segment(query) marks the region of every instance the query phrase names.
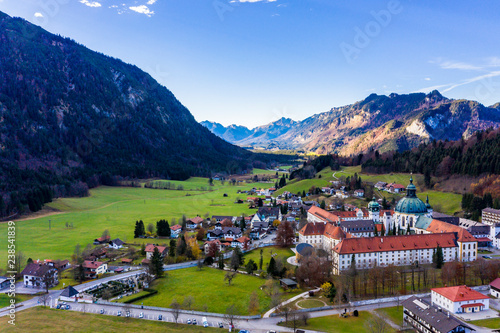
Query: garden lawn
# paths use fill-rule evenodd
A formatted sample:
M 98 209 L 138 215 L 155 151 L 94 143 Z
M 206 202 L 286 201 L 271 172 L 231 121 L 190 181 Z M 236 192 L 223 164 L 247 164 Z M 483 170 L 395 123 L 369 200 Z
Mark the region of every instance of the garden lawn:
M 10 305 L 10 302 L 11 298 L 6 294 L 0 294 L 0 308 L 6 307 Z M 25 295 L 17 294 L 15 298 L 16 299 L 16 303 L 19 303 L 30 299 L 34 296 L 30 295 Z
M 343 318 L 336 315 L 321 317 L 313 318 L 309 319 L 307 326 L 299 325 L 299 327 L 304 329 L 324 332 L 345 333 L 360 333 L 369 332 L 366 326 L 366 322 L 371 319 L 373 315 L 368 312 L 364 311 L 359 311 L 359 317 L 351 316 L 347 318 Z M 391 328 L 390 332 L 395 332 Z
M 274 255 L 275 260 L 282 255 L 285 259 L 291 256 L 295 256 L 292 250 L 288 248 L 284 248 L 273 246 L 267 247 L 261 248 L 263 251 L 263 265 L 262 269 L 267 271 L 267 267 L 272 256 Z M 245 260 L 244 265 L 250 260 L 252 259 L 258 266 L 260 261 L 260 249 L 256 249 L 249 252 L 244 255 Z
M 108 229 L 112 238 L 119 238 L 125 241 L 140 243 L 152 242 L 155 240 L 139 239 L 133 240 L 134 225 L 136 220 L 142 219 L 146 226 L 161 219 L 166 219 L 170 221 L 173 217 L 178 221 L 184 214 L 188 219 L 197 215 L 203 216 L 207 213 L 211 215 L 231 215 L 252 214 L 256 211 L 249 209 L 247 204 L 234 204 L 237 198 L 246 199 L 246 194 L 237 194 L 237 190 L 247 190 L 254 187 L 263 188 L 273 186 L 266 183 L 251 183 L 238 186 L 233 186 L 226 182 L 224 186 L 216 182 L 211 191 L 203 191 L 187 190 L 183 191 L 126 187 L 109 187 L 103 186 L 90 190 L 90 196 L 83 198 L 60 198 L 47 205 L 63 212 L 60 214 L 35 219 L 16 222 L 16 249 L 23 252 L 25 258 L 42 259 L 70 259 L 76 244 L 80 244 L 83 248 L 101 235 L 104 230 Z M 208 180 L 204 178 L 193 178 L 182 183 L 192 186 L 207 186 Z M 7 258 L 7 237 L 0 237 L 0 258 Z M 7 224 L 0 224 L 0 233 L 6 234 Z M 66 228 L 66 223 L 73 224 L 73 228 Z M 228 197 L 223 197 L 224 193 L 228 193 Z M 49 231 L 49 219 L 52 223 Z
M 481 320 L 471 321 L 472 324 L 483 327 L 494 329 L 500 329 L 500 317 L 498 318 L 493 318 Z
M 192 268 L 170 271 L 166 277 L 154 282 L 152 288 L 158 290 L 158 293 L 139 302 L 149 306 L 168 307 L 175 298 L 182 306 L 185 296 L 192 296 L 194 301 L 190 309 L 201 311 L 206 310 L 209 312 L 224 313 L 229 305 L 234 304 L 237 306 L 242 315 L 248 314 L 248 305 L 251 293 L 255 290 L 259 298 L 259 312 L 262 313 L 269 308 L 270 299 L 259 289 L 265 282 L 265 280 L 257 277 L 244 274 L 238 274 L 233 280 L 230 287 L 224 280 L 226 271 L 205 267 L 201 271 L 196 268 Z M 286 294 L 286 298 L 295 296 L 297 292 Z
M 328 305 L 322 301 L 315 299 L 303 299 L 298 301 L 297 300 L 296 304 L 298 307 L 307 309 L 314 308 L 323 307 Z
M 375 310 L 384 316 L 388 317 L 391 321 L 397 325 L 402 326 L 403 322 L 403 308 L 404 307 L 400 306 L 399 307 L 395 306 L 395 307 L 382 308 Z
M 162 332 L 182 333 L 221 332 L 226 332 L 226 330 L 217 328 L 204 328 L 200 326 L 184 325 L 140 319 L 126 319 L 121 317 L 66 311 L 38 307 L 22 311 L 16 312 L 16 325 L 12 326 L 7 323 L 8 317 L 6 316 L 0 318 L 0 332 L 45 332 L 49 333 L 68 332 L 105 332 L 109 333 L 138 332 Z

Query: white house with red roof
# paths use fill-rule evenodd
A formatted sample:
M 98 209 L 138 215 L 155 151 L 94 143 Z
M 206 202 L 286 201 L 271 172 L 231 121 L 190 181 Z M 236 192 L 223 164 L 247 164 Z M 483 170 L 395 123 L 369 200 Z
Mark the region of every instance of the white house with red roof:
M 432 304 L 453 313 L 470 313 L 482 311 L 489 309 L 489 297 L 464 285 L 459 286 L 436 288 L 431 289 L 431 300 Z
M 154 251 L 155 248 L 158 248 L 158 250 L 161 256 L 164 257 L 167 253 L 167 247 L 150 244 L 147 244 L 145 248 L 146 255 L 146 259 L 150 260 L 152 258 Z
M 182 231 L 182 226 L 180 225 L 173 225 L 170 227 L 171 233 L 171 237 L 176 238 L 177 238 Z
M 95 278 L 97 275 L 106 273 L 107 269 L 107 264 L 102 262 L 87 260 L 85 260 L 82 266 L 83 266 L 85 272 L 85 276 L 91 278 Z
M 186 221 L 186 228 L 191 229 L 195 229 L 201 227 L 203 222 L 205 221 L 204 219 L 198 216 L 197 216 Z
M 497 298 L 500 298 L 500 278 L 498 278 L 496 279 L 490 283 L 490 295 L 491 295 Z

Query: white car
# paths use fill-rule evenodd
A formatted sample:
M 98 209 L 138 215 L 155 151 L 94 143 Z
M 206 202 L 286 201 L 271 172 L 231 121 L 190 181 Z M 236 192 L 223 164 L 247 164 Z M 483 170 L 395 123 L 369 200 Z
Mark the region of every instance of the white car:
M 144 314 L 145 313 L 141 312 L 140 311 L 139 318 L 144 318 Z

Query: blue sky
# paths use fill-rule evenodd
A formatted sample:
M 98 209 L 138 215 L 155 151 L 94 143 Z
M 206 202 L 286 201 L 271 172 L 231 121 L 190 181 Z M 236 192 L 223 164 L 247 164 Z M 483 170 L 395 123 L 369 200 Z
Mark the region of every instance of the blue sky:
M 232 123 L 253 127 L 285 117 L 301 120 L 313 114 L 361 100 L 370 94 L 406 93 L 438 89 L 446 97 L 471 99 L 489 105 L 500 101 L 500 2 L 487 0 L 479 2 L 466 1 L 357 1 L 312 0 L 308 1 L 218 0 L 0 0 L 0 9 L 10 15 L 22 17 L 54 33 L 69 37 L 92 49 L 136 65 L 150 74 L 174 93 L 199 121 L 210 120 L 228 125 Z

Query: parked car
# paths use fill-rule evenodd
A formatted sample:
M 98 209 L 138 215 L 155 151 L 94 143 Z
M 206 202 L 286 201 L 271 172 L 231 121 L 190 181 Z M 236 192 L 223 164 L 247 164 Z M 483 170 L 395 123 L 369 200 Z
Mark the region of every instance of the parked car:
M 59 303 L 56 307 L 56 309 L 61 309 L 61 305 Z
M 219 322 L 218 325 L 219 328 L 223 328 L 224 326 L 222 322 Z
M 197 325 L 197 320 L 195 319 L 193 319 L 192 322 L 193 325 Z
M 130 313 L 128 310 L 125 315 L 125 317 L 130 317 Z
M 483 255 L 482 258 L 488 259 L 492 259 L 492 256 L 487 255 Z
M 186 323 L 186 324 L 190 325 L 188 324 L 191 324 L 191 319 L 188 319 Z
M 139 318 L 144 318 L 144 314 L 145 313 L 141 312 L 140 311 Z
M 100 312 L 100 314 L 104 314 L 104 309 L 101 309 Z
M 158 317 L 158 320 L 161 321 L 162 320 L 162 316 L 161 313 Z
M 208 322 L 206 317 L 203 317 L 202 320 L 203 327 L 208 327 Z
M 121 310 L 120 312 L 119 310 L 117 313 L 117 316 L 121 316 L 122 314 Z
M 71 309 L 70 308 L 70 305 L 66 305 L 65 308 L 67 310 Z

